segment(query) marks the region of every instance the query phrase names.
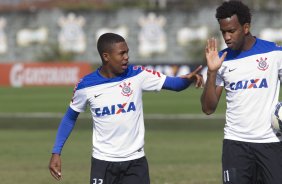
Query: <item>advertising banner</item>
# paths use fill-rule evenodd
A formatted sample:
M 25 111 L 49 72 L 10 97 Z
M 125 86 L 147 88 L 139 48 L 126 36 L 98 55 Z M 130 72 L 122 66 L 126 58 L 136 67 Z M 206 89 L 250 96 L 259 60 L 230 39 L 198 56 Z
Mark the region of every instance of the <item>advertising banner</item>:
M 15 63 L 11 64 L 0 64 L 0 86 L 22 87 L 27 86 L 62 86 L 75 85 L 84 75 L 89 74 L 92 70 L 91 65 L 87 63 Z

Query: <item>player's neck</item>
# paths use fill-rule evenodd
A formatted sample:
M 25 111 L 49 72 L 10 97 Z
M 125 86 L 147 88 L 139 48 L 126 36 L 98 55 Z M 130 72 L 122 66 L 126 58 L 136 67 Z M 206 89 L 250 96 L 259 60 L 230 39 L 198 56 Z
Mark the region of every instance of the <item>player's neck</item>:
M 254 45 L 256 41 L 256 38 L 249 33 L 245 38 L 244 44 L 241 50 L 242 51 L 246 51 L 251 49 Z
M 112 72 L 107 68 L 104 66 L 102 66 L 98 71 L 101 76 L 105 78 L 114 78 L 118 76 Z

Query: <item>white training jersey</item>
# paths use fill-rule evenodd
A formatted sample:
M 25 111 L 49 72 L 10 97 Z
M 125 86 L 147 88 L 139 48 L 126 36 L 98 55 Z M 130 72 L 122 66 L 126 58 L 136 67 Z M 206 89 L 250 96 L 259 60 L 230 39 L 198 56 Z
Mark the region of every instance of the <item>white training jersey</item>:
M 77 85 L 70 107 L 77 112 L 84 112 L 88 104 L 89 105 L 93 120 L 93 145 L 92 156 L 97 159 L 109 161 L 126 161 L 140 158 L 144 156 L 144 138 L 145 132 L 144 125 L 142 96 L 142 91 L 159 91 L 163 86 L 166 76 L 158 72 L 147 69 L 141 66 L 137 66 L 129 65 L 129 66 L 125 73 L 120 76 L 113 78 L 105 78 L 99 74 L 99 69 L 83 78 Z
M 282 48 L 273 43 L 256 38 L 256 42 L 250 50 L 241 52 L 234 51 L 228 48 L 220 52 L 220 56 L 226 51 L 228 53 L 222 65 L 217 74 L 216 85 L 224 86 L 226 93 L 226 101 L 227 105 L 226 114 L 226 123 L 224 129 L 224 138 L 234 140 L 247 142 L 260 143 L 277 142 L 282 140 L 282 138 L 277 136 L 271 126 L 271 114 L 277 102 L 279 97 L 280 83 L 279 79 L 282 73 Z

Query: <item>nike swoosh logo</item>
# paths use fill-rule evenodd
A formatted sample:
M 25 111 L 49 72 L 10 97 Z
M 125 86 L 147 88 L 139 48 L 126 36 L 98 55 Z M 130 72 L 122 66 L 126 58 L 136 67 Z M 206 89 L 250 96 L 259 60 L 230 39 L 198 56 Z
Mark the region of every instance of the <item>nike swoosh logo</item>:
M 103 94 L 101 93 L 102 94 L 94 95 L 94 98 L 96 98 L 100 96 L 101 95 Z
M 237 69 L 235 68 L 233 69 L 229 69 L 229 72 L 231 72 Z

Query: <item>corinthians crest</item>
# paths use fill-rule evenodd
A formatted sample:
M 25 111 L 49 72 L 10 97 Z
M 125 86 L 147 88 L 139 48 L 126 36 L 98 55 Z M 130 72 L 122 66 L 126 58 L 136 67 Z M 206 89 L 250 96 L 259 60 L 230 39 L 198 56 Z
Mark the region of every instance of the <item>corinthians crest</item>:
M 125 96 L 129 97 L 133 92 L 133 91 L 130 87 L 131 83 L 129 81 L 128 83 L 124 82 L 123 85 L 118 86 L 122 88 L 121 94 L 124 96 Z
M 262 58 L 261 56 L 261 58 L 256 60 L 258 63 L 258 67 L 256 67 L 260 70 L 264 71 L 268 69 L 269 65 L 266 61 L 267 61 L 267 58 Z

